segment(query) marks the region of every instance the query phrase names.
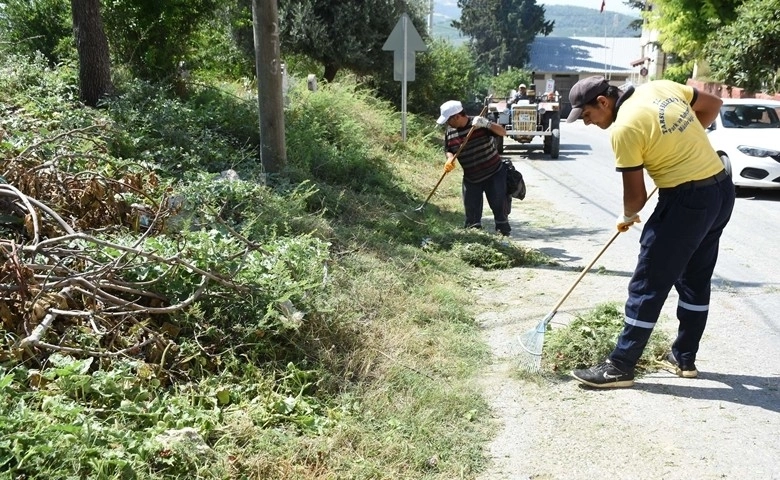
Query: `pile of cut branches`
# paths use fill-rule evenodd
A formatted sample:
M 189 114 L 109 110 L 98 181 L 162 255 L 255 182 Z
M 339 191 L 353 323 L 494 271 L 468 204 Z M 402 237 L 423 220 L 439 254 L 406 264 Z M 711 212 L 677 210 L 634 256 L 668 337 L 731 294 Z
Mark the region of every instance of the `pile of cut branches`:
M 210 282 L 217 282 L 232 289 L 240 289 L 226 277 L 199 268 L 178 254 L 164 256 L 143 248 L 144 237 L 159 230 L 165 219 L 176 213 L 173 209 L 160 207 L 145 190 L 158 186 L 155 175 L 150 172 L 128 170 L 111 178 L 96 171 L 98 166 L 105 168 L 104 155 L 94 155 L 95 172 L 84 168 L 69 173 L 70 155 L 60 155 L 59 142 L 78 140 L 90 146 L 90 151 L 101 152 L 100 125 L 62 133 L 25 148 L 16 157 L 6 160 L 0 181 L 0 317 L 5 334 L 0 340 L 0 361 L 34 359 L 40 360 L 53 350 L 78 356 L 115 357 L 121 355 L 143 355 L 148 361 L 159 360 L 172 345 L 162 326 L 166 316 L 192 305 L 203 293 Z M 188 298 L 171 302 L 154 287 L 166 275 L 184 269 L 198 285 Z M 154 265 L 159 274 L 152 278 L 137 278 L 138 265 Z M 139 233 L 126 242 L 119 241 L 110 234 L 129 227 Z M 141 197 L 146 201 L 134 205 L 128 199 Z

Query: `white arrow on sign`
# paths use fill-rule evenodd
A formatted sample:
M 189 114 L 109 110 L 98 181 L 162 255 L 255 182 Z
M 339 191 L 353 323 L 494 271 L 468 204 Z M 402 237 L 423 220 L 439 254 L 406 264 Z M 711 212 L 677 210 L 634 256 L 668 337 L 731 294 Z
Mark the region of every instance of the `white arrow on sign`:
M 415 28 L 411 20 L 406 13 L 403 13 L 381 49 L 394 52 L 394 80 L 402 81 L 402 140 L 406 141 L 406 116 L 407 82 L 415 80 L 415 55 L 416 51 L 427 51 L 427 47 L 423 40 Z
M 403 13 L 384 44 L 382 49 L 386 51 L 394 51 L 394 80 L 403 81 L 405 71 L 406 75 L 406 81 L 414 81 L 415 77 L 415 51 L 427 51 L 427 47 L 420 35 L 414 27 L 413 23 L 406 13 Z

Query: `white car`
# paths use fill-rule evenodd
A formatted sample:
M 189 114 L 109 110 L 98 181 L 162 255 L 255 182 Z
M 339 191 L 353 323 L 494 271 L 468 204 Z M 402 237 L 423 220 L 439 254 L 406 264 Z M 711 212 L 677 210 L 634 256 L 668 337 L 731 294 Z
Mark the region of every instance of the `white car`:
M 739 187 L 780 189 L 780 101 L 759 99 L 724 99 L 718 118 L 707 129 L 710 142 L 718 153 L 735 186 Z

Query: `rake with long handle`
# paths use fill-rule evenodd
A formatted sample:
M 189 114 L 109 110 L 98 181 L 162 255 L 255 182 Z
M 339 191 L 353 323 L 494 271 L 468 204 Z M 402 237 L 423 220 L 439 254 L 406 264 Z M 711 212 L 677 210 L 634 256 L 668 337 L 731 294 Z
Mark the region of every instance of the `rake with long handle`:
M 559 300 L 553 308 L 537 325 L 534 329 L 529 330 L 520 337 L 520 343 L 523 349 L 520 356 L 520 363 L 523 368 L 531 372 L 538 372 L 541 367 L 541 360 L 545 334 L 548 326 L 555 314 L 571 293 L 596 262 L 620 234 L 620 231 L 616 231 L 613 235 L 592 260 L 582 271 L 570 287 Z M 648 200 L 657 190 L 657 186 L 648 194 Z
M 422 211 L 434 194 L 448 172 L 445 170 L 426 199 L 415 211 Z M 453 158 L 453 162 L 456 160 L 470 138 L 472 134 L 476 127 L 475 125 L 472 125 L 465 139 L 461 144 L 455 154 Z M 488 106 L 484 106 L 479 116 L 484 116 Z

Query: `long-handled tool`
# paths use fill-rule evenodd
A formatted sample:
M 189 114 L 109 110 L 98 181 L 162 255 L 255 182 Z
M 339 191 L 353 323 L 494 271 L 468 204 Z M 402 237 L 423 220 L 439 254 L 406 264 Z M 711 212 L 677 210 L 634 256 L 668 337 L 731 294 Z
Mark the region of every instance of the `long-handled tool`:
M 539 322 L 535 328 L 528 331 L 524 334 L 520 336 L 520 342 L 524 352 L 521 353 L 520 360 L 521 367 L 533 373 L 538 372 L 541 367 L 541 360 L 545 334 L 549 324 L 561 306 L 581 280 L 620 234 L 621 233 L 618 229 L 605 245 L 582 271 L 571 286 L 560 299 L 550 312 Z M 657 190 L 657 186 L 648 194 L 648 200 Z
M 418 212 L 422 211 L 434 194 L 448 172 L 446 169 L 442 174 L 438 181 L 428 196 L 425 200 L 419 207 L 414 210 Z M 476 127 L 475 125 L 472 125 L 465 139 L 461 144 L 453 157 L 452 162 L 456 160 L 470 138 L 472 134 Z M 479 116 L 484 116 L 488 106 L 484 106 Z

